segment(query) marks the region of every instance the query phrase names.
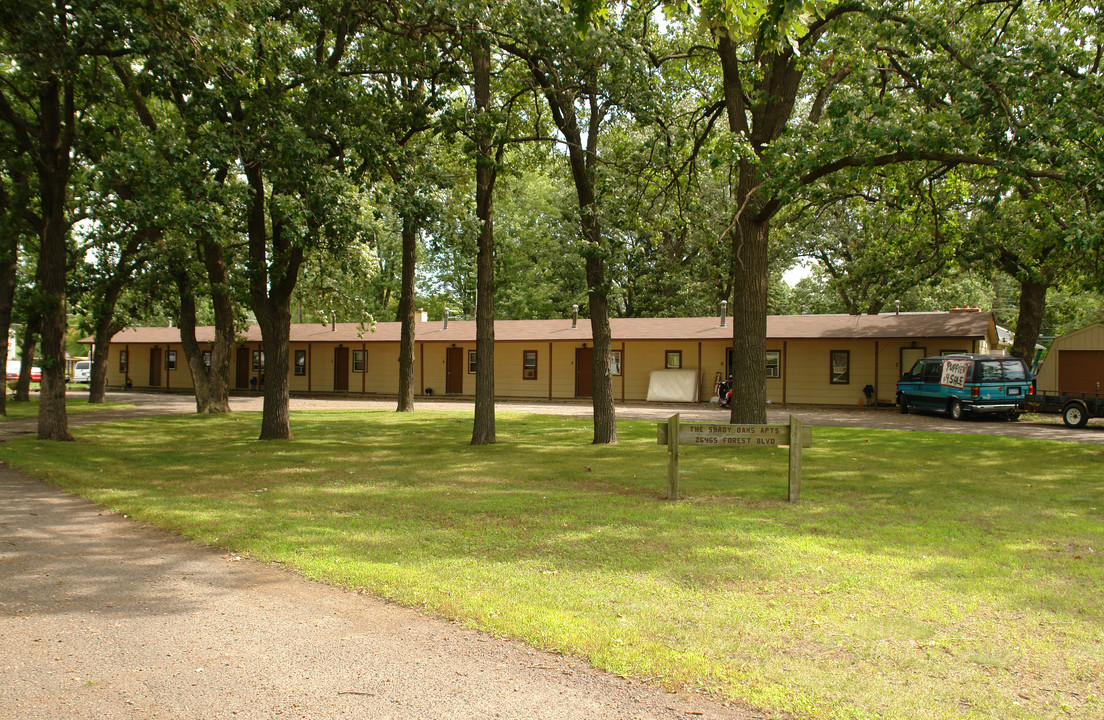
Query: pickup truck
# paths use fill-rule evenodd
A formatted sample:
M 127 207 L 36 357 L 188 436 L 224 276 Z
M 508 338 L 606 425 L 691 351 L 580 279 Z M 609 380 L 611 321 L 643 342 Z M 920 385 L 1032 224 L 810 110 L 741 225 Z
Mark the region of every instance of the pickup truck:
M 1104 393 L 1069 393 L 1049 391 L 1034 391 L 1028 395 L 1026 404 L 1028 411 L 1039 413 L 1060 413 L 1065 424 L 1070 427 L 1077 428 L 1084 427 L 1090 418 L 1097 417 L 1104 417 Z

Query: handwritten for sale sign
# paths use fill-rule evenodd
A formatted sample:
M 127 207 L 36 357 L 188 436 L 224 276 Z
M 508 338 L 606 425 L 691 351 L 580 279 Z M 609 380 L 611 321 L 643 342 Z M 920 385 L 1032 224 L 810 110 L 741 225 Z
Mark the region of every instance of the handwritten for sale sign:
M 971 364 L 969 360 L 946 360 L 943 364 L 941 382 L 942 386 L 964 389 L 966 382 L 966 377 Z

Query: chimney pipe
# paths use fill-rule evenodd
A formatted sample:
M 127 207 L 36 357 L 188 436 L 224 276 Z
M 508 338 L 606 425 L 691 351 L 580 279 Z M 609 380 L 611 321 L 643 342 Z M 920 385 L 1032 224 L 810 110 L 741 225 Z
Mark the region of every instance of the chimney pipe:
M 336 332 L 336 312 L 331 310 L 331 332 Z
M 448 328 L 449 316 L 450 312 L 447 306 L 444 310 L 443 323 L 443 330 L 447 330 Z
M 728 300 L 721 300 L 720 328 L 726 327 L 727 317 L 727 310 Z
M 899 315 L 900 311 L 900 300 L 898 299 L 899 300 L 895 300 L 895 306 L 896 310 L 895 311 L 895 315 Z
M 578 304 L 573 304 L 572 309 L 572 329 L 577 329 L 578 313 L 578 308 L 579 308 Z

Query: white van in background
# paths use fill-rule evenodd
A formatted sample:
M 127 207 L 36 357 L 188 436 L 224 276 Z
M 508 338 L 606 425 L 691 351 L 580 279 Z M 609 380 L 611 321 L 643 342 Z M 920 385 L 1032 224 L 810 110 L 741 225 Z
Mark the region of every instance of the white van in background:
M 91 361 L 87 360 L 84 360 L 75 362 L 71 380 L 75 383 L 90 383 Z

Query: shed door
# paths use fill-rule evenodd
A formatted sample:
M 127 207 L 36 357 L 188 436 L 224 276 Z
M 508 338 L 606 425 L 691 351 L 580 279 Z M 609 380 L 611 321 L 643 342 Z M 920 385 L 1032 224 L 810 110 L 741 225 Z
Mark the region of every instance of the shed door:
M 1104 351 L 1094 350 L 1059 350 L 1058 367 L 1058 387 L 1060 393 L 1093 393 L 1104 392 Z
M 161 374 L 162 352 L 160 348 L 155 347 L 150 349 L 149 387 L 160 387 L 161 383 Z
M 576 348 L 576 397 L 593 397 L 593 364 L 594 352 L 592 347 L 590 348 Z
M 349 388 L 349 348 L 343 347 L 337 347 L 334 351 L 334 392 L 347 392 Z
M 247 389 L 249 385 L 250 371 L 251 367 L 250 362 L 250 350 L 246 347 L 242 346 L 237 348 L 236 355 L 236 388 L 241 389 Z
M 463 394 L 464 361 L 464 348 L 458 347 L 447 347 L 446 368 L 446 393 L 451 394 Z

